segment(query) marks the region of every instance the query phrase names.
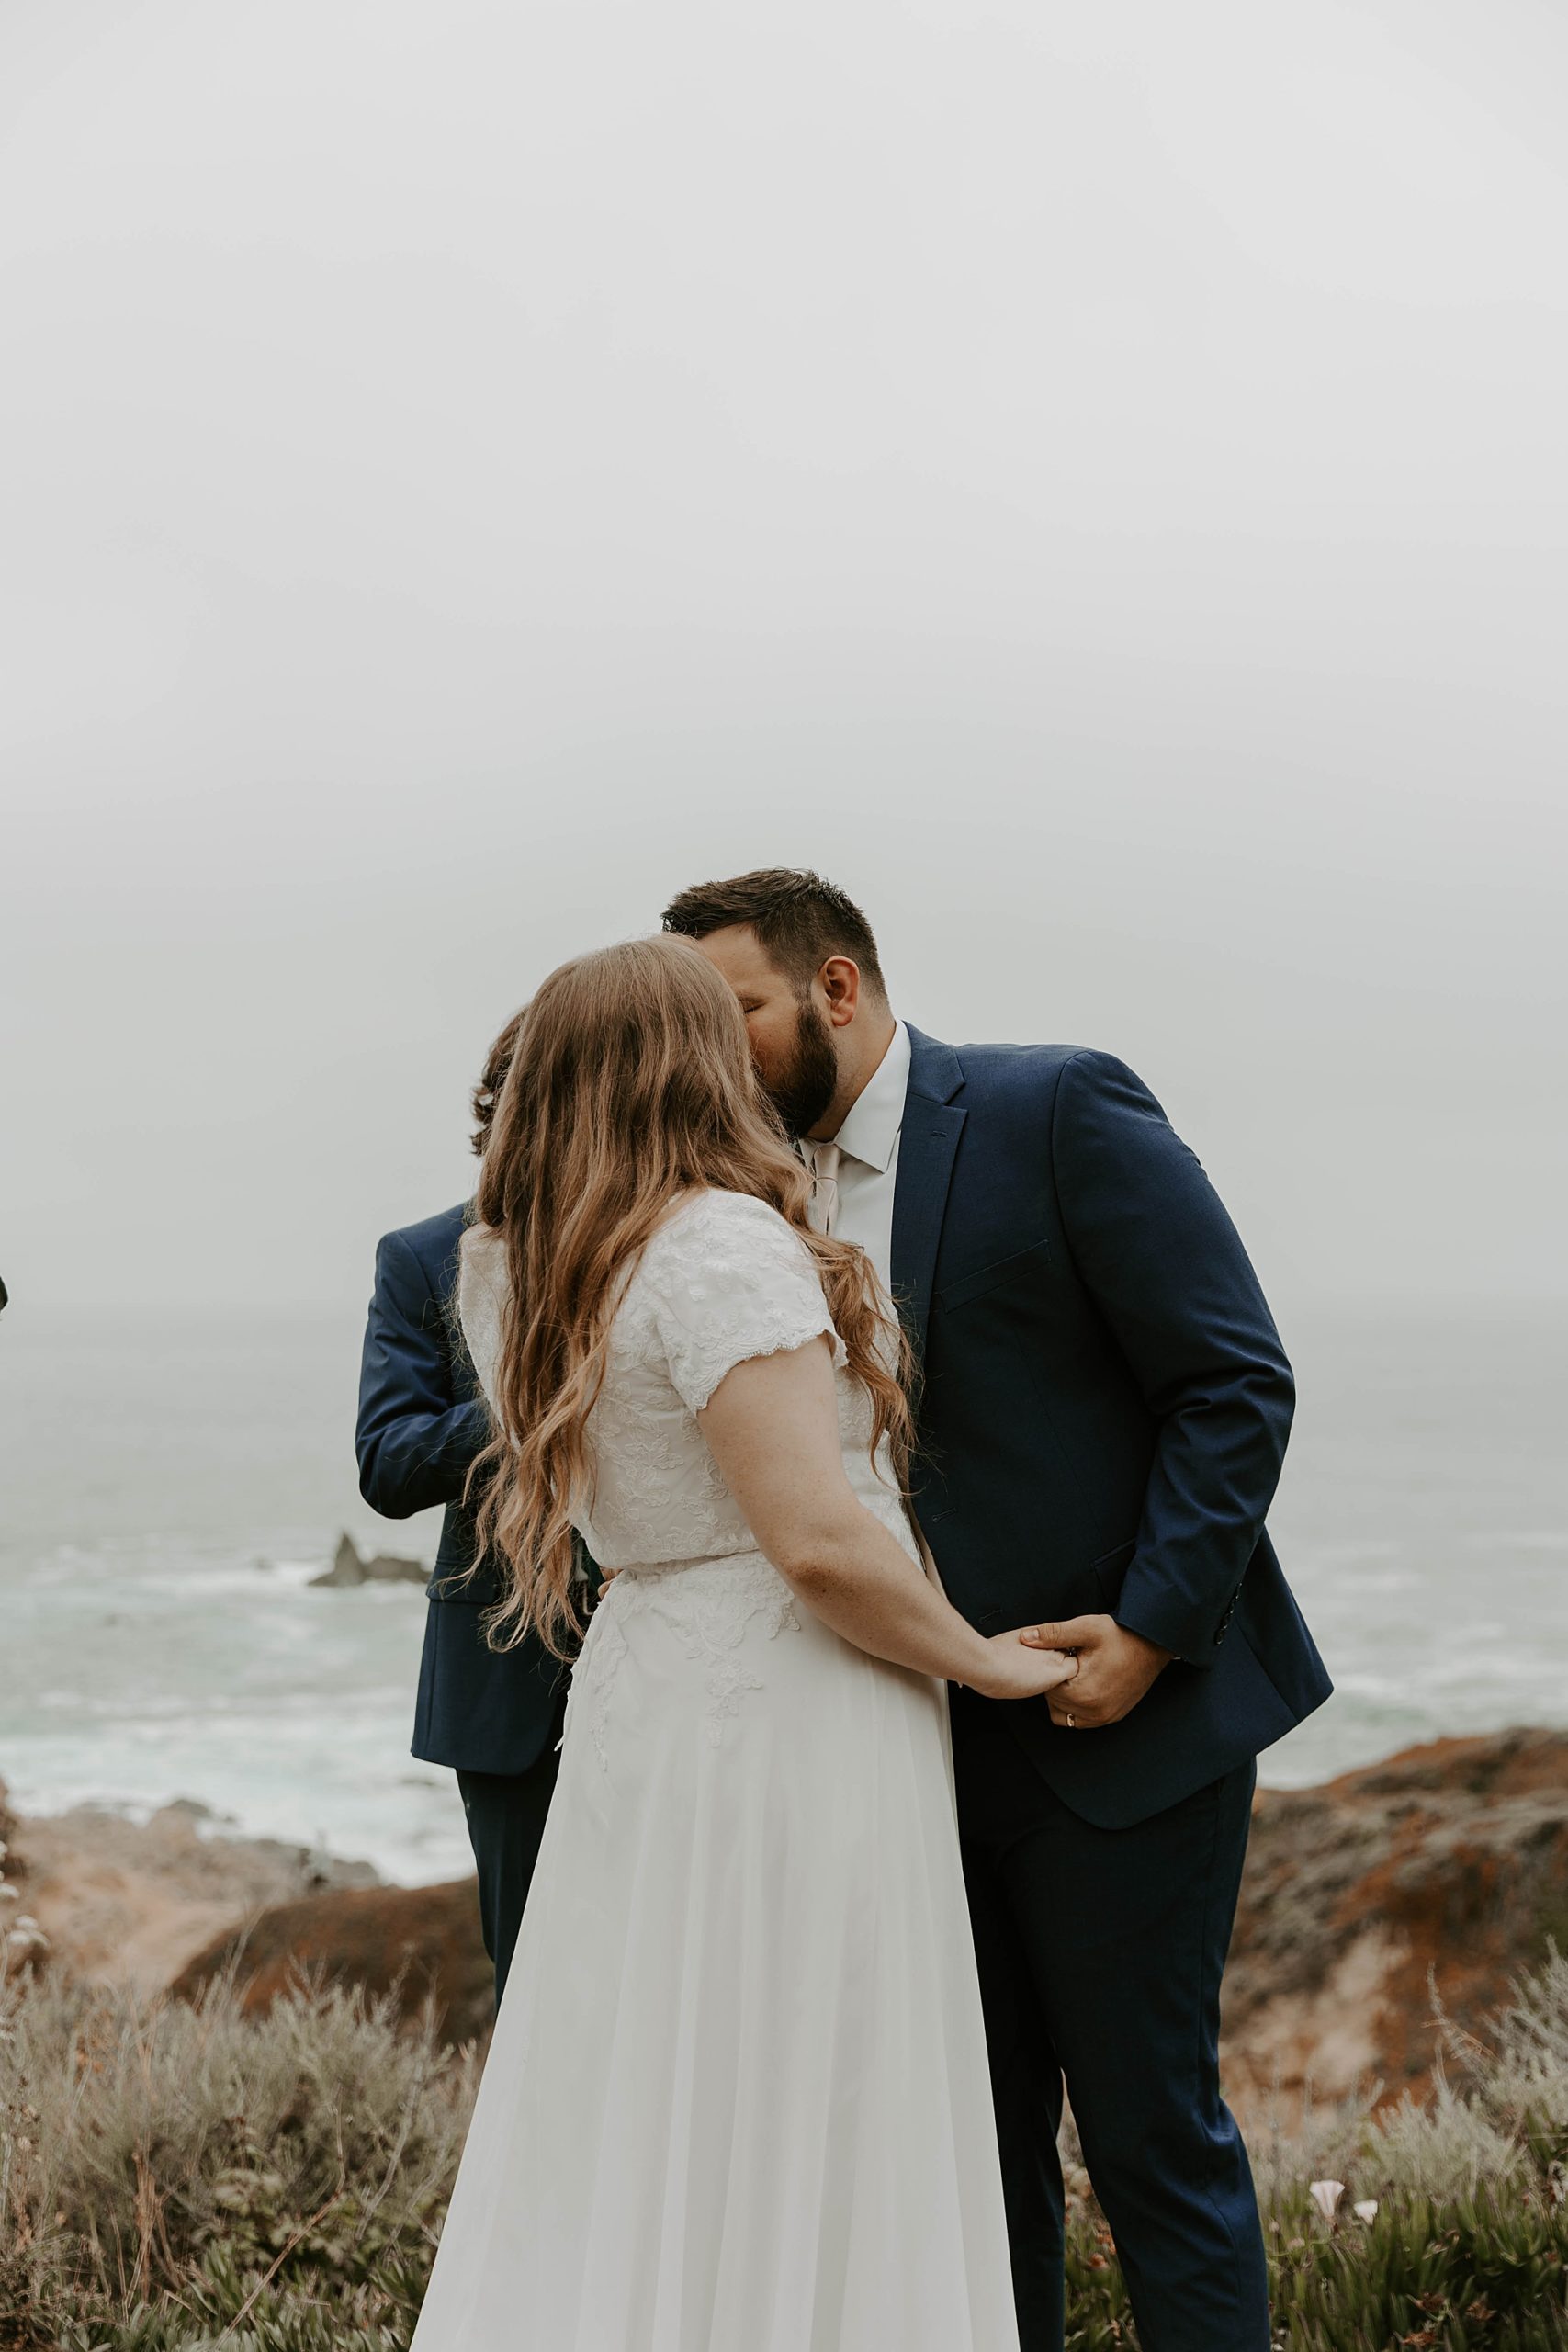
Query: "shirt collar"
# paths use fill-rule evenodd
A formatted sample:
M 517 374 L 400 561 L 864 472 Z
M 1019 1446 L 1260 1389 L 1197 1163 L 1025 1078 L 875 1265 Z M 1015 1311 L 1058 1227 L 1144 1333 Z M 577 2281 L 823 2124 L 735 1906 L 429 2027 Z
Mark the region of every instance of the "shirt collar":
M 899 1021 L 882 1060 L 845 1117 L 835 1141 L 844 1154 L 885 1174 L 892 1161 L 901 1130 L 911 1066 L 912 1050 L 908 1026 Z

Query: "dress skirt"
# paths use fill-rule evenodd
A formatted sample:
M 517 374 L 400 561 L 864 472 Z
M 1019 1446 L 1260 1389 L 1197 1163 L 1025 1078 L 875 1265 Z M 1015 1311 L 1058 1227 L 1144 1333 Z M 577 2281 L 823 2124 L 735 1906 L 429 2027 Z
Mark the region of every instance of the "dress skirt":
M 986 2051 L 954 1815 L 944 1687 L 859 1652 L 810 1615 L 760 1554 L 622 1573 L 595 1612 L 572 1682 L 558 1787 L 413 2352 L 1019 2352 Z

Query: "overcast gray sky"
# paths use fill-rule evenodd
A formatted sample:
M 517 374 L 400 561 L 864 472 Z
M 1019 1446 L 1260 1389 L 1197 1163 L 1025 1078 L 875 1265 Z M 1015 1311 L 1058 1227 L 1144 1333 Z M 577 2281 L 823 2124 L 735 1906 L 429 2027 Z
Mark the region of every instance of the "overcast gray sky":
M 34 1304 L 356 1306 L 376 1234 L 465 1190 L 465 1092 L 490 1034 L 563 955 L 646 927 L 680 884 L 766 860 L 819 864 L 864 899 L 902 1010 L 937 1034 L 1105 1044 L 1138 1066 L 1211 1167 L 1277 1296 L 1472 1298 L 1562 1290 L 1563 782 L 1567 775 L 1568 18 L 1540 0 L 792 0 L 791 6 L 590 0 L 10 0 L 0 23 L 0 761 L 5 1276 Z

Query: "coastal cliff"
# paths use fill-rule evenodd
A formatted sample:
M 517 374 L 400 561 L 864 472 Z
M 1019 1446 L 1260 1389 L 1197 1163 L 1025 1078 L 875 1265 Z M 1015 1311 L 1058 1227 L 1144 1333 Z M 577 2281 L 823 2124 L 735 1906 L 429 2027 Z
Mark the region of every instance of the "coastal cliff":
M 1314 1789 L 1258 1793 L 1224 2013 L 1227 2082 L 1240 2094 L 1298 2093 L 1309 2082 L 1316 2098 L 1336 2098 L 1380 2082 L 1385 2101 L 1407 2091 L 1420 2098 L 1432 2086 L 1438 2009 L 1463 2030 L 1507 2003 L 1518 1977 L 1540 1966 L 1552 1944 L 1568 1951 L 1568 1734 L 1517 1728 L 1494 1736 L 1448 1739 L 1415 1747 Z
M 1438 2008 L 1461 2029 L 1506 2004 L 1517 1978 L 1540 1964 L 1553 1940 L 1568 1948 L 1568 1734 L 1525 1729 L 1419 1747 L 1311 1790 L 1259 1792 L 1224 2001 L 1226 2086 L 1245 2109 L 1342 2097 L 1380 2085 L 1384 2101 L 1432 2086 Z M 102 1983 L 186 1996 L 232 1967 L 253 2012 L 265 2009 L 300 1968 L 395 1997 L 410 2017 L 431 2003 L 451 2044 L 482 2034 L 490 2018 L 490 1981 L 471 1880 L 413 1889 L 379 1885 L 367 1866 L 333 1862 L 286 1846 L 205 1835 L 197 1808 L 168 1808 L 141 1828 L 91 1811 L 12 1825 L 10 1873 L 50 1944 L 35 1964 Z

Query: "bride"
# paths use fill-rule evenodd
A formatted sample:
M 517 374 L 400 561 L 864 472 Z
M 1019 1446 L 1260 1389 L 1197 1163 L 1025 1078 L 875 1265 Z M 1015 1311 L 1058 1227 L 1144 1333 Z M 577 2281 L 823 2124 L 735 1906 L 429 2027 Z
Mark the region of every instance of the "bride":
M 612 1577 L 573 1675 L 558 1787 L 414 2352 L 1018 2352 L 983 2030 L 952 1799 L 944 1682 L 1022 1699 L 1068 1677 L 1066 1658 L 972 1629 L 922 1569 L 900 1494 L 911 1434 L 902 1338 L 863 1253 L 808 1228 L 808 1181 L 759 1092 L 736 1000 L 708 961 L 683 941 L 660 937 L 585 956 L 554 973 L 525 1012 L 461 1254 L 459 1315 L 494 1419 L 479 1524 L 510 1584 L 491 1638 L 534 1627 L 560 1650 L 576 1626 L 572 1531 Z

